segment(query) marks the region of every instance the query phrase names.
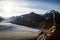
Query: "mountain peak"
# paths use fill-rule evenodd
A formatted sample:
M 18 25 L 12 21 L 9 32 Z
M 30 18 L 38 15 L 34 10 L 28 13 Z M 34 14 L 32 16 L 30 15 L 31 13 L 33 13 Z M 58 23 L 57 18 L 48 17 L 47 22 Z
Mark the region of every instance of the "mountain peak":
M 58 11 L 52 10 L 48 13 L 60 13 Z
M 55 10 L 51 10 L 51 12 L 55 12 Z
M 37 14 L 33 12 L 32 12 L 29 14 Z
M 56 13 L 56 11 L 55 10 L 51 10 L 50 13 Z

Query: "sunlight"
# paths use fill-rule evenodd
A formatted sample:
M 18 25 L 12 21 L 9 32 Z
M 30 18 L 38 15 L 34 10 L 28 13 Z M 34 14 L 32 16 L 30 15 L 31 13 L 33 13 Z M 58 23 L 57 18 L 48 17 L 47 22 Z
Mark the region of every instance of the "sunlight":
M 19 2 L 7 1 L 2 1 L 1 4 L 2 2 L 1 8 L 2 8 L 4 12 L 11 12 L 15 9 L 17 8 L 15 7 L 19 7 L 28 5 L 27 2 L 20 2 L 19 4 Z M 20 7 L 20 9 L 21 9 L 21 8 Z M 24 9 L 23 8 L 23 10 L 24 10 Z
M 2 8 L 4 12 L 12 12 L 13 10 L 13 2 L 7 2 L 9 1 L 4 2 L 3 0 L 2 4 Z
M 13 16 L 20 15 L 24 13 L 24 11 L 27 11 L 25 10 L 27 9 L 24 10 L 24 8 L 20 6 L 24 6 L 28 5 L 28 4 L 24 2 L 20 2 L 19 4 L 19 2 L 11 1 L 0 1 L 0 16 L 4 17 L 5 18 Z M 21 13 L 22 11 L 23 13 Z
M 21 1 L 23 2 L 11 1 L 0 1 L 0 16 L 4 17 L 5 18 L 15 16 L 27 14 L 31 12 L 34 12 L 38 14 L 44 13 L 43 14 L 47 11 L 44 11 L 40 9 L 36 9 L 28 7 L 29 3 L 27 2 L 25 2 Z

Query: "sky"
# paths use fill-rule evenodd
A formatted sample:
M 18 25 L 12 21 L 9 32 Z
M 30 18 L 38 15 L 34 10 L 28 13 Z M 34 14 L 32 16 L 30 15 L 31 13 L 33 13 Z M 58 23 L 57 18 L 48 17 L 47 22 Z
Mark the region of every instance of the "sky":
M 59 11 L 60 13 L 60 0 L 0 0 L 0 16 L 1 16 L 5 18 L 7 18 L 13 16 L 17 16 L 27 14 L 31 12 L 34 12 L 38 14 L 44 14 L 48 11 L 53 10 Z

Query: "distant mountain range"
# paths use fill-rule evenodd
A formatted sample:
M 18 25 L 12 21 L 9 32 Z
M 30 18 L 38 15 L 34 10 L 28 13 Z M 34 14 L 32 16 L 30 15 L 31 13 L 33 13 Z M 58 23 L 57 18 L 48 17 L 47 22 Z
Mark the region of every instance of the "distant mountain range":
M 0 22 L 4 20 L 4 18 L 0 16 Z
M 50 28 L 53 24 L 53 14 L 57 15 L 56 16 L 55 21 L 57 22 L 55 23 L 60 23 L 60 13 L 58 11 L 52 10 L 51 11 L 44 14 L 44 15 L 33 13 L 35 12 L 31 12 L 31 13 L 19 16 L 9 17 L 11 18 L 6 19 L 3 21 L 1 22 L 6 22 L 15 24 L 20 25 L 28 26 L 33 28 Z M 1 18 L 0 17 L 0 19 L 1 19 Z M 49 26 L 50 27 L 48 27 L 48 26 Z

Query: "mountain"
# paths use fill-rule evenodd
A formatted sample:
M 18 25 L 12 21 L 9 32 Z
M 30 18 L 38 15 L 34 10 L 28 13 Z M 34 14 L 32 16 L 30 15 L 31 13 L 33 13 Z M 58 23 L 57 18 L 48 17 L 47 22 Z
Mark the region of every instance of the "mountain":
M 47 11 L 44 15 L 33 13 L 35 12 L 31 12 L 31 13 L 19 16 L 14 16 L 7 19 L 2 22 L 14 23 L 13 24 L 28 26 L 34 28 L 44 28 L 48 29 L 52 26 L 54 22 L 53 21 L 53 14 L 55 14 L 56 18 L 55 19 L 56 23 L 60 23 L 60 13 L 58 11 L 52 10 L 48 12 Z M 47 24 L 48 24 L 48 25 L 47 26 Z M 49 26 L 49 27 L 48 28 L 48 26 Z
M 54 23 L 53 20 L 53 14 L 55 14 L 55 17 L 56 29 L 55 33 L 52 35 L 50 40 L 53 40 L 51 39 L 56 40 L 60 39 L 60 13 L 58 11 L 52 10 L 51 11 L 46 13 L 45 15 L 44 13 L 44 17 L 47 19 L 46 23 L 46 27 L 44 28 L 48 29 L 51 28 Z
M 0 22 L 4 20 L 4 18 L 0 16 Z
M 55 14 L 55 21 L 56 23 L 60 23 L 60 13 L 58 11 L 52 10 L 51 11 L 46 13 L 43 15 L 46 19 L 47 20 L 46 23 L 46 28 L 49 28 L 54 24 L 53 18 L 53 14 Z M 48 25 L 47 26 L 47 24 L 48 24 Z M 50 27 L 48 27 L 48 26 L 49 26 Z
M 41 23 L 42 26 L 43 24 L 43 23 L 46 19 L 41 15 L 37 14 L 33 12 L 31 12 L 31 13 L 19 16 L 13 17 L 10 18 L 5 21 L 2 22 L 7 22 L 15 24 L 20 25 L 28 26 L 34 28 L 39 28 Z

